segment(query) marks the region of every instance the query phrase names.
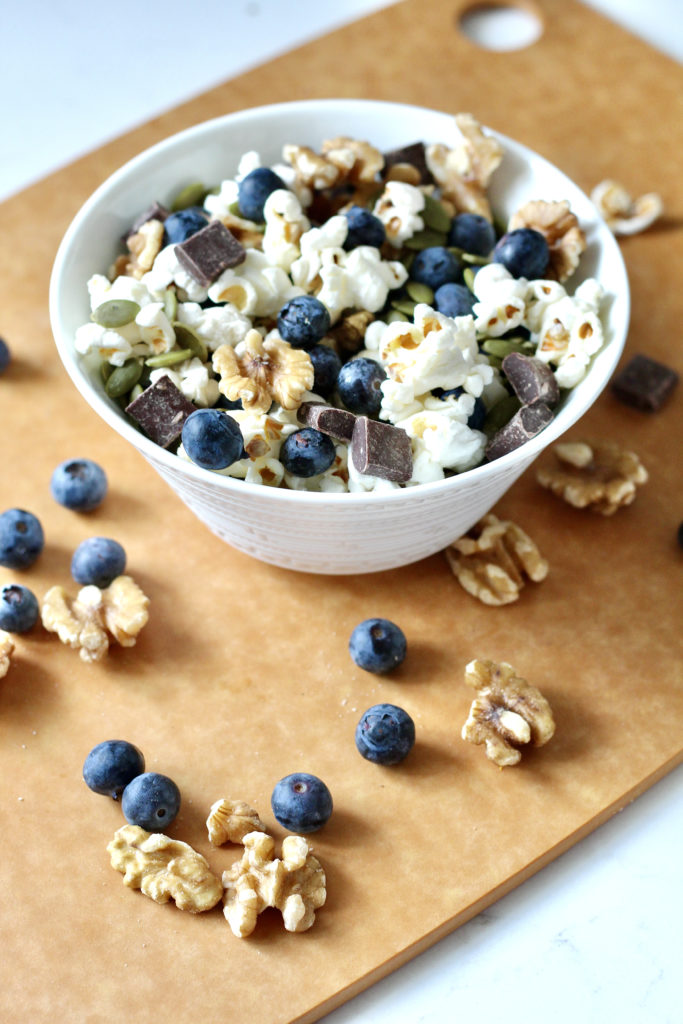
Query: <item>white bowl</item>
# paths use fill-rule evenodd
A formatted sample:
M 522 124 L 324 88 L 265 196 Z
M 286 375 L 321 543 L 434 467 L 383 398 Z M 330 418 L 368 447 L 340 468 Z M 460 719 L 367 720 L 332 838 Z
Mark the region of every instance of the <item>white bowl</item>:
M 203 523 L 234 547 L 264 561 L 291 569 L 326 574 L 366 573 L 405 565 L 433 554 L 464 533 L 493 506 L 547 445 L 555 441 L 585 413 L 606 386 L 622 352 L 629 321 L 629 283 L 618 245 L 586 195 L 552 164 L 523 146 L 494 132 L 504 148 L 504 160 L 494 175 L 490 195 L 494 211 L 503 219 L 530 198 L 568 200 L 587 235 L 587 249 L 569 290 L 588 277 L 597 277 L 609 296 L 603 316 L 606 341 L 585 379 L 569 393 L 548 428 L 521 448 L 490 463 L 442 481 L 385 493 L 312 493 L 255 485 L 204 470 L 162 449 L 140 433 L 105 394 L 98 372 L 87 371 L 73 347 L 76 328 L 89 320 L 90 311 L 86 283 L 94 272 L 106 272 L 117 250 L 117 242 L 138 213 L 154 200 L 168 203 L 183 185 L 199 180 L 216 183 L 235 174 L 241 154 L 256 149 L 264 163 L 280 162 L 283 143 L 293 142 L 319 148 L 323 139 L 342 134 L 366 140 L 384 151 L 416 141 L 454 143 L 458 135 L 452 115 L 407 105 L 361 100 L 339 99 L 293 102 L 250 109 L 202 123 L 173 136 L 138 155 L 109 177 L 81 208 L 66 233 L 57 254 L 50 284 L 50 318 L 60 357 L 77 388 L 95 411 L 117 432 L 134 445 Z

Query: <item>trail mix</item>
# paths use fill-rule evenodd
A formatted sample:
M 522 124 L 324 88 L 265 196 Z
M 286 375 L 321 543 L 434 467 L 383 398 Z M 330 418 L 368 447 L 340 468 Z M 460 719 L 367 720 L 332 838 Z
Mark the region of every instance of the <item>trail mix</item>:
M 469 114 L 455 116 L 460 140 L 453 145 L 415 143 L 385 154 L 367 142 L 344 137 L 325 140 L 318 152 L 304 145 L 284 145 L 281 163 L 266 168 L 255 151 L 243 154 L 235 177 L 212 189 L 200 184 L 186 187 L 168 208 L 155 201 L 131 226 L 122 251 L 107 274 L 95 273 L 88 282 L 92 320 L 77 329 L 74 346 L 84 358 L 99 362 L 107 395 L 156 443 L 205 468 L 257 484 L 332 492 L 385 490 L 439 480 L 510 452 L 548 425 L 563 392 L 582 380 L 604 340 L 599 311 L 604 292 L 597 280 L 587 279 L 570 294 L 565 286 L 585 250 L 585 236 L 568 203 L 530 198 L 504 225 L 496 225 L 486 191 L 503 157 L 502 147 Z

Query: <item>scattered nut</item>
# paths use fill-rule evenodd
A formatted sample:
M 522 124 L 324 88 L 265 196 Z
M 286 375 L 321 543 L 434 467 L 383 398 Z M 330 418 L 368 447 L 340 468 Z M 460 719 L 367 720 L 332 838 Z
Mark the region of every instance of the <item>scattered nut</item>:
M 604 440 L 587 442 L 567 442 L 556 444 L 552 449 L 560 464 L 556 467 L 541 468 L 537 474 L 537 480 L 541 485 L 576 508 L 587 508 L 606 516 L 614 514 L 618 508 L 632 503 L 636 495 L 636 487 L 648 481 L 648 473 L 635 453 L 623 450 L 615 442 Z
M 138 889 L 158 903 L 167 903 L 171 898 L 179 909 L 199 913 L 210 909 L 218 903 L 223 892 L 220 880 L 213 875 L 205 858 L 186 843 L 172 839 L 161 833 L 150 833 L 135 825 L 125 825 L 118 830 L 107 848 L 111 858 L 112 867 L 124 874 L 123 884 L 132 888 Z
M 591 199 L 608 226 L 615 235 L 629 235 L 644 231 L 654 223 L 663 212 L 663 201 L 657 193 L 648 193 L 634 200 L 622 185 L 611 179 L 607 179 L 596 185 L 591 194 Z
M 222 215 L 218 218 L 237 240 L 246 248 L 252 248 L 260 250 L 263 244 L 264 231 L 262 225 L 232 213 L 227 213 Z
M 211 806 L 209 815 L 206 822 L 210 841 L 214 845 L 219 846 L 227 842 L 240 844 L 248 833 L 256 831 L 266 833 L 266 827 L 260 819 L 258 813 L 244 801 L 235 801 L 223 798 L 217 801 Z
M 282 845 L 282 859 L 274 858 L 274 839 L 259 830 L 244 835 L 243 841 L 245 849 L 242 858 L 223 874 L 224 898 L 224 914 L 234 934 L 241 938 L 253 933 L 259 913 L 268 906 L 281 910 L 285 929 L 292 932 L 306 931 L 314 923 L 315 911 L 326 902 L 326 883 L 325 874 L 318 860 L 312 855 L 310 846 L 303 837 L 291 835 L 284 839 Z
M 439 186 L 443 197 L 453 202 L 457 211 L 475 213 L 493 219 L 486 192 L 491 176 L 502 160 L 503 150 L 497 140 L 483 132 L 480 124 L 471 114 L 461 113 L 454 117 L 462 138 L 458 145 L 450 148 L 442 144 L 427 145 L 425 152 L 428 169 Z
M 345 137 L 336 137 L 329 140 L 324 141 L 322 145 L 322 153 L 327 160 L 338 168 L 344 180 L 354 184 L 364 184 L 374 182 L 384 166 L 384 158 L 380 151 L 366 141 Z
M 524 531 L 511 521 L 500 520 L 490 512 L 466 534 L 451 544 L 445 551 L 446 557 L 457 580 L 466 591 L 487 605 L 500 606 L 517 600 L 527 577 L 534 582 L 541 582 L 548 574 L 548 563 L 541 555 L 536 545 Z
M 126 239 L 126 244 L 129 252 L 117 258 L 110 272 L 112 278 L 122 275 L 130 276 L 139 279 L 151 268 L 156 257 L 162 248 L 164 231 L 163 221 L 153 218 L 143 223 L 137 231 Z
M 87 662 L 99 661 L 107 654 L 110 642 L 107 630 L 121 646 L 129 647 L 134 646 L 140 632 L 148 620 L 148 610 L 149 600 L 132 578 L 125 575 L 116 578 L 107 588 L 101 589 L 93 585 L 83 587 L 72 602 L 62 586 L 53 586 L 44 596 L 41 611 L 42 624 L 49 632 L 56 632 L 61 642 L 79 650 L 80 657 Z
M 301 349 L 296 349 L 281 340 L 269 339 L 264 340 L 258 330 L 252 328 L 234 350 L 230 344 L 223 344 L 213 353 L 212 367 L 220 376 L 219 388 L 222 394 L 231 401 L 241 399 L 245 411 L 267 412 L 274 400 L 287 410 L 298 409 L 304 392 L 312 387 L 314 378 L 313 366 L 307 352 Z
M 471 706 L 468 718 L 462 730 L 462 738 L 477 745 L 485 744 L 487 757 L 501 767 L 516 764 L 521 758 L 520 746 L 530 742 L 535 746 L 545 745 L 555 732 L 555 725 L 549 704 L 539 691 L 517 675 L 512 666 L 505 662 L 499 664 L 493 661 L 474 659 L 465 668 L 465 682 L 478 692 Z
M 545 277 L 563 282 L 574 272 L 586 247 L 586 238 L 575 214 L 571 213 L 569 201 L 555 201 L 533 200 L 521 207 L 509 220 L 508 231 L 524 227 L 531 228 L 541 233 L 547 241 L 550 253 L 549 265 Z
M 7 673 L 10 666 L 11 656 L 14 650 L 14 643 L 9 633 L 0 629 L 0 678 L 4 677 Z

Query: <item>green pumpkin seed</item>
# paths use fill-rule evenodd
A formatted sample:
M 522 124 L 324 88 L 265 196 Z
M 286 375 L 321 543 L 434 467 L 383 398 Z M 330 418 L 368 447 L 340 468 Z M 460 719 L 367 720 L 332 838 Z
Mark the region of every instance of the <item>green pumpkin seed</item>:
M 439 200 L 430 195 L 424 195 L 425 205 L 421 213 L 424 222 L 427 228 L 431 229 L 437 232 L 447 234 L 450 228 L 451 222 L 451 218 Z
M 140 305 L 131 300 L 119 299 L 112 299 L 104 302 L 97 307 L 91 315 L 92 321 L 105 328 L 119 328 L 132 322 L 140 311 Z
M 126 404 L 129 404 L 142 394 L 144 390 L 140 383 L 137 383 L 131 390 Z
M 410 298 L 416 303 L 425 303 L 431 306 L 434 300 L 434 290 L 427 285 L 421 282 L 413 281 L 409 280 L 405 286 L 405 290 Z
M 476 272 L 473 268 L 468 266 L 464 268 L 463 273 L 463 278 L 466 285 L 470 291 L 474 293 L 474 281 L 476 276 Z
M 172 325 L 175 332 L 176 342 L 181 348 L 187 349 L 202 362 L 206 362 L 208 358 L 208 350 L 206 344 L 191 327 L 175 320 Z
M 411 318 L 413 317 L 416 302 L 409 298 L 401 299 L 397 299 L 391 300 L 390 304 L 393 309 Z
M 484 424 L 484 432 L 490 436 L 502 427 L 508 422 L 521 406 L 521 403 L 516 396 L 507 396 L 495 404 L 488 412 Z
M 177 349 L 151 357 L 145 360 L 145 365 L 151 368 L 167 367 L 181 363 L 193 355 L 192 351 L 188 348 L 183 349 Z
M 490 261 L 489 257 L 463 252 L 460 257 L 462 261 L 468 264 L 481 266 L 488 265 Z
M 481 344 L 482 350 L 488 355 L 503 359 L 509 354 L 513 352 L 520 353 L 524 353 L 527 348 L 521 340 L 496 338 L 487 338 Z
M 408 322 L 410 318 L 398 310 L 392 309 L 388 314 L 385 319 L 387 324 L 395 322 Z
M 101 378 L 105 384 L 114 369 L 114 367 L 108 362 L 102 361 L 99 366 Z
M 404 242 L 406 248 L 418 251 L 437 246 L 445 246 L 446 239 L 446 235 L 428 228 L 416 233 Z
M 105 384 L 105 392 L 112 398 L 118 398 L 126 394 L 133 388 L 140 378 L 142 371 L 142 363 L 137 360 L 128 360 L 123 366 L 115 368 L 109 376 Z
M 197 205 L 201 205 L 207 193 L 207 189 L 204 184 L 197 182 L 186 186 L 176 195 L 171 204 L 170 208 L 172 212 L 177 212 Z
M 164 294 L 163 310 L 168 320 L 172 323 L 174 322 L 177 316 L 178 301 L 176 291 L 172 288 L 167 288 Z

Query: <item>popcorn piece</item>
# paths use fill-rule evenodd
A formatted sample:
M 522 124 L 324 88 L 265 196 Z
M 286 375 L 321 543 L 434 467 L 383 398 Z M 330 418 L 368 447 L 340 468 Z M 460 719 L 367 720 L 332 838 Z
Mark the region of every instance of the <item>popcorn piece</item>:
M 150 379 L 153 384 L 159 381 L 163 376 L 167 376 L 188 400 L 196 407 L 205 408 L 213 406 L 219 398 L 219 391 L 218 382 L 209 375 L 209 368 L 197 357 L 192 357 L 179 364 L 172 369 L 167 367 L 155 369 L 150 374 Z
M 421 190 L 413 185 L 401 181 L 391 180 L 385 184 L 383 193 L 376 202 L 372 212 L 384 224 L 387 241 L 398 249 L 417 232 L 424 228 L 424 221 L 421 215 L 425 207 L 425 197 Z
M 601 215 L 615 235 L 630 235 L 646 230 L 660 217 L 663 211 L 663 201 L 657 193 L 648 193 L 634 200 L 622 185 L 611 179 L 606 179 L 597 185 L 591 192 L 591 198 Z
M 486 193 L 492 174 L 502 161 L 503 151 L 497 140 L 483 132 L 481 125 L 470 113 L 456 114 L 454 121 L 462 138 L 452 149 L 440 143 L 426 146 L 426 160 L 429 171 L 441 189 L 443 197 L 452 201 L 458 212 L 471 212 L 492 219 L 491 211 Z
M 288 271 L 294 261 L 300 254 L 299 241 L 302 235 L 310 229 L 310 222 L 303 212 L 300 200 L 289 190 L 277 189 L 269 195 L 264 205 L 265 232 L 263 236 L 262 246 L 263 252 L 270 264 Z
M 302 293 L 302 288 L 292 284 L 285 270 L 280 266 L 272 265 L 266 253 L 253 249 L 249 249 L 238 269 L 226 269 L 209 288 L 209 298 L 215 303 L 229 303 L 245 317 L 266 317 L 275 316 L 287 300 Z
M 173 328 L 164 311 L 164 304 L 160 302 L 150 302 L 141 308 L 135 319 L 140 333 L 140 341 L 146 345 L 150 353 L 159 354 L 169 352 L 175 344 L 175 334 Z
M 526 311 L 525 296 L 528 284 L 522 279 L 516 279 L 500 264 L 492 263 L 479 270 L 474 281 L 474 290 L 478 300 L 473 306 L 476 330 L 489 337 L 498 337 L 519 326 L 523 323 Z
M 414 453 L 412 482 L 425 482 L 443 478 L 445 469 L 462 472 L 478 464 L 481 460 L 486 442 L 485 434 L 471 429 L 454 415 L 456 407 L 439 411 L 423 409 L 398 423 L 412 441 Z
M 14 643 L 9 633 L 0 629 L 0 678 L 4 677 L 7 673 L 9 669 L 11 660 L 11 656 L 14 650 Z
M 593 355 L 602 348 L 604 341 L 603 328 L 598 314 L 602 291 L 598 283 L 590 279 L 582 283 L 573 296 L 566 296 L 547 306 L 539 331 L 532 333 L 531 341 L 536 345 L 535 354 L 538 358 L 555 366 L 555 374 L 559 387 L 573 388 L 585 375 Z
M 308 843 L 303 837 L 291 835 L 284 839 L 282 845 L 282 859 L 274 859 L 274 839 L 261 831 L 254 831 L 242 837 L 245 849 L 242 858 L 223 874 L 224 898 L 224 914 L 234 934 L 244 938 L 253 932 L 260 912 L 268 906 L 281 910 L 286 931 L 294 932 L 306 931 L 314 922 L 316 910 L 325 904 L 326 896 L 326 879 L 322 866 L 312 854 Z
M 554 445 L 553 451 L 560 464 L 557 468 L 541 468 L 537 474 L 538 482 L 572 506 L 578 508 L 589 508 L 593 511 L 606 516 L 614 514 L 620 507 L 631 504 L 636 497 L 636 487 L 648 481 L 648 473 L 635 453 L 621 449 L 619 445 L 609 440 L 587 442 L 565 442 Z
M 213 875 L 205 858 L 187 844 L 159 833 L 150 833 L 135 825 L 125 825 L 118 830 L 107 847 L 113 867 L 124 875 L 123 884 L 140 891 L 162 905 L 172 899 L 179 909 L 199 913 L 210 909 L 220 901 L 223 892 L 220 880 Z
M 389 291 L 400 287 L 407 280 L 408 272 L 400 261 L 383 261 L 379 250 L 370 246 L 357 246 L 349 252 L 334 253 L 329 250 L 322 252 L 322 263 L 319 273 L 321 285 L 315 296 L 328 308 L 332 323 L 336 322 L 344 310 L 355 307 L 375 313 L 385 305 Z
M 465 667 L 465 682 L 478 692 L 471 706 L 468 718 L 462 730 L 462 738 L 477 745 L 485 744 L 487 757 L 501 767 L 518 763 L 521 758 L 519 747 L 530 742 L 535 746 L 545 745 L 554 734 L 555 725 L 549 704 L 539 691 L 517 675 L 512 666 L 505 662 L 499 664 L 492 661 L 475 659 Z
M 141 279 L 141 283 L 155 296 L 162 298 L 168 287 L 174 284 L 182 291 L 183 297 L 193 302 L 200 303 L 205 301 L 208 296 L 207 290 L 182 266 L 177 257 L 175 244 L 170 244 L 161 250 L 156 258 L 152 267 Z
M 204 309 L 196 302 L 186 302 L 179 305 L 177 314 L 178 322 L 190 327 L 205 344 L 210 351 L 214 351 L 223 344 L 228 344 L 234 347 L 245 338 L 252 326 L 249 318 L 232 305 L 217 306 Z
M 574 272 L 586 247 L 586 238 L 575 214 L 571 213 L 569 201 L 556 201 L 532 200 L 522 207 L 509 219 L 508 230 L 513 230 L 524 227 L 531 228 L 541 233 L 548 243 L 550 257 L 547 277 L 562 282 Z
M 245 802 L 223 798 L 217 801 L 211 806 L 209 815 L 206 823 L 210 841 L 213 845 L 220 846 L 227 842 L 241 844 L 245 836 L 251 832 L 266 832 L 266 827 L 260 819 L 257 812 Z
M 546 578 L 549 564 L 541 555 L 536 545 L 522 529 L 511 521 L 499 519 L 490 512 L 466 534 L 451 544 L 444 552 L 453 573 L 460 584 L 466 591 L 486 605 L 499 606 L 516 601 L 525 583 L 525 577 L 537 583 Z
M 110 642 L 107 630 L 121 646 L 130 647 L 135 645 L 138 635 L 148 620 L 148 610 L 149 600 L 130 576 L 123 575 L 116 578 L 107 588 L 101 589 L 93 585 L 82 587 L 73 602 L 61 586 L 53 586 L 44 596 L 41 611 L 42 623 L 48 631 L 57 633 L 61 642 L 79 650 L 80 658 L 87 662 L 99 661 L 107 654 Z
M 273 337 L 263 340 L 258 330 L 251 330 L 235 350 L 226 345 L 219 347 L 213 355 L 213 367 L 220 377 L 219 390 L 231 401 L 241 399 L 245 410 L 267 412 L 274 399 L 286 410 L 296 409 L 301 402 L 304 392 L 312 387 L 314 376 L 313 366 L 307 353 L 300 349 L 295 349 L 285 342 Z

